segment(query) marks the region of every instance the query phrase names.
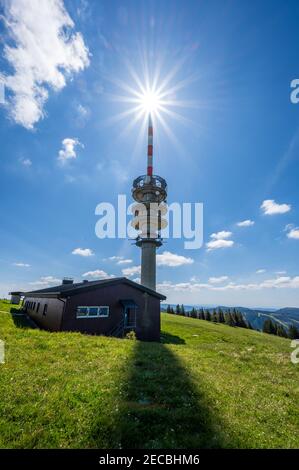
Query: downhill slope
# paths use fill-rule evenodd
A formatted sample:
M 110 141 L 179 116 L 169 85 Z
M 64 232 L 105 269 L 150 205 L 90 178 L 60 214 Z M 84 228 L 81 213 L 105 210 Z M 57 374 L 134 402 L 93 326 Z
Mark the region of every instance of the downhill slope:
M 37 448 L 53 447 L 74 448 L 115 448 L 235 447 L 248 448 L 299 447 L 299 366 L 290 362 L 290 341 L 282 338 L 195 319 L 162 314 L 162 343 L 148 343 L 112 338 L 88 336 L 77 333 L 51 333 L 29 328 L 18 316 L 11 317 L 9 303 L 0 302 L 0 339 L 5 340 L 6 362 L 0 365 L 0 448 Z

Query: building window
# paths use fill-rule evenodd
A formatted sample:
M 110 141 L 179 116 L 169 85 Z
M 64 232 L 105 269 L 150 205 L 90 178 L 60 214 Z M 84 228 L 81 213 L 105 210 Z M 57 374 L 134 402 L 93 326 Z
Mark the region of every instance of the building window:
M 76 312 L 76 318 L 87 318 L 104 317 L 108 317 L 109 315 L 109 306 L 78 306 Z
M 37 314 L 39 312 L 40 304 L 38 301 L 36 312 Z
M 49 305 L 45 304 L 43 310 L 43 315 L 46 315 L 47 314 L 47 310 L 48 306 Z

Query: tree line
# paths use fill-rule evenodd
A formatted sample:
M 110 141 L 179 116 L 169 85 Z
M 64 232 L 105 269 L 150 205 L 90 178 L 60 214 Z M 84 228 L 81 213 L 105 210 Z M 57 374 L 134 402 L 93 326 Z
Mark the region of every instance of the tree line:
M 236 308 L 228 309 L 224 311 L 220 308 L 210 310 L 201 308 L 197 310 L 194 306 L 191 311 L 186 311 L 184 305 L 177 304 L 175 308 L 174 308 L 169 305 L 167 307 L 166 312 L 170 314 L 180 315 L 207 321 L 211 321 L 217 323 L 223 323 L 229 326 L 253 329 L 252 325 L 249 321 L 245 320 L 243 314 L 238 310 Z M 287 329 L 281 324 L 274 322 L 269 318 L 264 321 L 263 328 L 263 333 L 273 334 L 282 337 L 294 339 L 299 338 L 299 331 L 294 324 Z
M 296 339 L 299 338 L 299 332 L 298 328 L 294 325 L 290 325 L 288 329 L 287 329 L 282 325 L 273 321 L 269 318 L 264 321 L 264 322 L 262 331 L 265 333 L 272 334 L 283 337 L 292 339 Z

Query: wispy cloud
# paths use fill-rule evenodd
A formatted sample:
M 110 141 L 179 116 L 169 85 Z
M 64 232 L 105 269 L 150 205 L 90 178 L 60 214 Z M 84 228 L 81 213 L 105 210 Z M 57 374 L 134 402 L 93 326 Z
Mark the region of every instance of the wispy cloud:
M 112 257 L 102 259 L 105 261 L 107 260 L 111 261 L 115 261 L 117 265 L 120 265 L 129 264 L 133 262 L 133 260 L 128 258 L 129 259 L 125 259 L 124 256 L 110 256 Z
M 258 269 L 256 272 L 256 274 L 261 274 L 266 272 L 266 269 Z
M 236 225 L 240 227 L 249 227 L 254 225 L 256 223 L 253 220 L 247 219 L 246 220 L 238 222 Z
M 101 279 L 108 279 L 116 277 L 112 274 L 109 274 L 102 270 L 96 269 L 98 270 L 90 271 L 87 272 L 83 274 L 82 273 L 82 277 L 94 278 Z
M 227 276 L 221 276 L 217 277 L 210 277 L 209 279 L 209 283 L 214 284 L 219 284 L 224 282 L 228 280 L 230 278 Z
M 72 254 L 81 256 L 85 257 L 89 257 L 94 255 L 93 251 L 91 249 L 87 248 L 77 248 L 72 251 Z
M 27 263 L 20 262 L 17 262 L 13 263 L 14 266 L 19 267 L 30 267 L 31 265 Z
M 52 284 L 61 284 L 61 279 L 56 278 L 52 276 L 42 276 L 40 279 L 40 280 L 28 283 L 31 285 L 37 286 L 41 286 L 46 287 L 51 285 Z
M 156 258 L 157 260 L 157 264 L 158 266 L 162 266 L 177 267 L 183 265 L 188 265 L 194 263 L 194 259 L 166 251 L 165 250 L 162 254 L 158 254 Z
M 22 158 L 19 160 L 22 165 L 26 167 L 30 167 L 32 164 L 32 163 L 31 159 L 27 158 Z
M 289 204 L 284 203 L 280 204 L 271 199 L 268 200 L 264 200 L 260 207 L 262 211 L 265 215 L 270 215 L 283 214 L 289 212 L 291 209 L 291 205 Z
M 125 268 L 122 270 L 122 274 L 129 277 L 134 275 L 136 274 L 140 274 L 141 272 L 141 266 L 131 266 L 133 267 Z
M 37 122 L 45 116 L 44 106 L 49 94 L 49 88 L 57 91 L 62 89 L 66 84 L 67 77 L 82 70 L 89 65 L 88 51 L 81 34 L 72 32 L 75 25 L 66 10 L 62 0 L 19 0 L 4 2 L 4 19 L 8 35 L 7 42 L 4 46 L 4 57 L 8 62 L 13 71 L 10 75 L 4 76 L 5 86 L 11 92 L 11 96 L 8 100 L 8 106 L 10 117 L 17 123 L 31 130 Z
M 69 160 L 77 158 L 76 147 L 78 146 L 82 146 L 80 147 L 84 148 L 83 144 L 76 138 L 64 138 L 62 142 L 62 148 L 63 149 L 59 150 L 58 159 L 61 163 L 65 163 L 68 159 Z

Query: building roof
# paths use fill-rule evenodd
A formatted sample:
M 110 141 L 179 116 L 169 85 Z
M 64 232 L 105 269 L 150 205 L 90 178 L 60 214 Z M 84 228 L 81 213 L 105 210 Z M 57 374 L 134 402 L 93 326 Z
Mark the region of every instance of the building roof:
M 115 285 L 120 283 L 124 283 L 129 285 L 135 288 L 143 291 L 164 301 L 166 298 L 165 296 L 153 290 L 131 280 L 124 277 L 119 277 L 117 278 L 105 279 L 101 280 L 89 281 L 85 281 L 78 283 L 73 283 L 61 284 L 57 286 L 25 292 L 23 294 L 28 297 L 32 295 L 35 296 L 40 295 L 44 297 L 51 296 L 57 297 L 55 296 L 64 297 L 70 296 L 85 291 L 92 290 L 99 287 L 110 285 Z

